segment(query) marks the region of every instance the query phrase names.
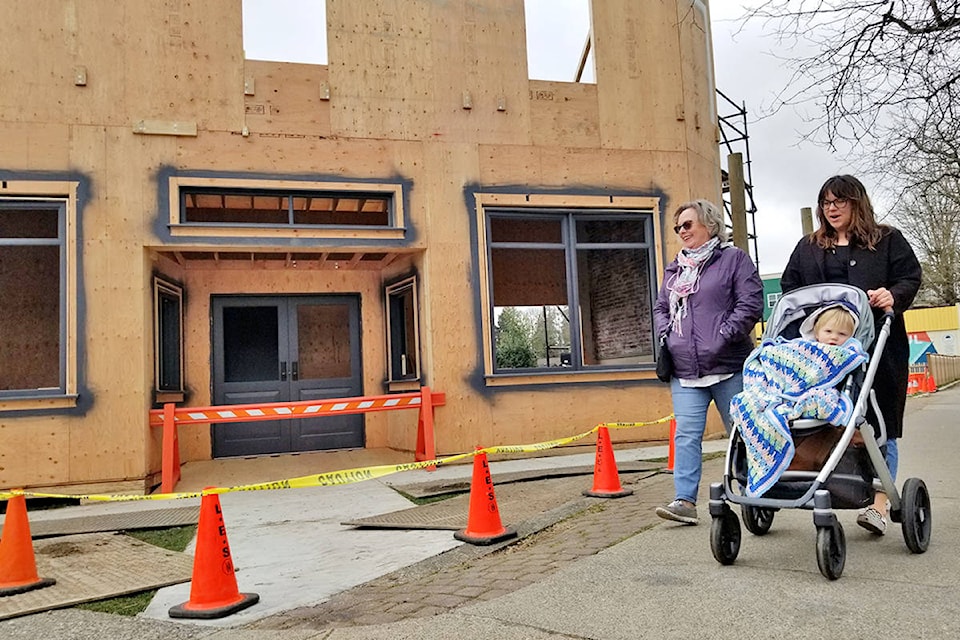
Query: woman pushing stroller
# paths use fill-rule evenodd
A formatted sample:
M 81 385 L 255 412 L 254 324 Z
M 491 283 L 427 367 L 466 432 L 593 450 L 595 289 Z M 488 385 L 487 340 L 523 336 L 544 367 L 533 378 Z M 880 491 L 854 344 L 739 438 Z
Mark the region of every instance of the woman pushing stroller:
M 825 283 L 841 283 L 855 286 L 866 292 L 877 326 L 885 310 L 894 313 L 888 344 L 880 358 L 875 384 L 875 390 L 887 437 L 886 460 L 892 476 L 896 479 L 898 458 L 897 441 L 902 432 L 908 377 L 909 347 L 903 315 L 913 302 L 921 283 L 921 267 L 910 245 L 896 228 L 876 223 L 873 207 L 863 184 L 852 175 L 840 175 L 829 178 L 819 189 L 816 212 L 820 227 L 797 244 L 781 277 L 781 287 L 784 294 L 802 286 Z M 859 515 L 857 524 L 881 536 L 886 528 L 887 500 L 883 492 L 877 492 L 873 505 Z M 871 424 L 878 424 L 871 408 L 868 418 Z

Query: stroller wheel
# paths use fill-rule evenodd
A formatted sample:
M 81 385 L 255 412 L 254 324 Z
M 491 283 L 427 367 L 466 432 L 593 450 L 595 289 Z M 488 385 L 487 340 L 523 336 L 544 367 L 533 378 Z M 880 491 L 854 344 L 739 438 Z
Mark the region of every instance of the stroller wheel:
M 723 565 L 730 565 L 735 561 L 739 552 L 741 540 L 741 529 L 739 521 L 736 515 L 729 507 L 725 507 L 723 514 L 712 518 L 711 529 L 711 550 L 716 560 Z
M 917 478 L 909 478 L 904 483 L 902 492 L 901 523 L 904 540 L 910 551 L 918 554 L 926 551 L 930 541 L 932 526 L 930 497 L 924 482 Z
M 744 524 L 747 530 L 754 535 L 761 536 L 766 534 L 771 528 L 776 510 L 772 508 L 756 507 L 749 505 L 742 505 L 742 515 Z
M 845 535 L 841 524 L 835 520 L 832 526 L 817 527 L 816 545 L 818 566 L 822 574 L 830 580 L 837 580 L 844 570 L 846 550 Z

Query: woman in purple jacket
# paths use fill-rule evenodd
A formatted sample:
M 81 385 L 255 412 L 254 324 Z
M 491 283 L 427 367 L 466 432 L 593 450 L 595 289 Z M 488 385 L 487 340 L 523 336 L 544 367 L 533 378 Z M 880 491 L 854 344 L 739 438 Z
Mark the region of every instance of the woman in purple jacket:
M 674 214 L 674 228 L 683 246 L 676 259 L 667 266 L 654 310 L 655 327 L 658 336 L 667 335 L 666 342 L 674 363 L 671 390 L 676 426 L 674 441 L 675 454 L 674 469 L 675 500 L 655 511 L 662 518 L 688 524 L 698 524 L 696 504 L 702 467 L 702 441 L 709 405 L 713 400 L 728 434 L 731 428 L 729 410 L 731 398 L 742 390 L 742 366 L 755 345 L 751 333 L 761 316 L 763 300 L 762 284 L 755 266 L 747 253 L 725 242 L 727 236 L 722 211 L 707 200 L 695 200 L 679 206 Z

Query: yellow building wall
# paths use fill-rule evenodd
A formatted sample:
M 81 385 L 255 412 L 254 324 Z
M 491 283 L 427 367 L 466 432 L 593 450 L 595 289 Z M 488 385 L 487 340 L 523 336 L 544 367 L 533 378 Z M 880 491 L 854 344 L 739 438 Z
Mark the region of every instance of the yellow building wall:
M 904 317 L 907 332 L 934 331 L 956 331 L 960 326 L 960 305 L 920 309 L 911 309 L 905 312 Z
M 152 275 L 161 272 L 185 285 L 185 360 L 190 405 L 209 403 L 209 301 L 212 294 L 357 293 L 362 297 L 364 393 L 382 394 L 385 375 L 383 284 L 415 267 L 421 282 L 421 352 L 425 384 L 446 393 L 447 405 L 437 410 L 437 452 L 446 454 L 484 445 L 540 441 L 579 433 L 603 421 L 647 421 L 670 413 L 669 390 L 648 373 L 602 383 L 487 388 L 482 378 L 476 262 L 470 233 L 475 213 L 464 199 L 469 188 L 620 195 L 648 194 L 659 198 L 666 219 L 678 203 L 693 197 L 720 198 L 719 164 L 706 12 L 680 0 L 607 0 L 591 3 L 597 85 L 528 81 L 522 1 L 327 0 L 329 66 L 243 60 L 240 0 L 205 2 L 118 0 L 6 0 L 0 53 L 0 141 L 0 173 L 43 179 L 43 172 L 80 176 L 90 184 L 89 200 L 82 202 L 81 345 L 83 413 L 39 415 L 0 411 L 0 485 L 145 490 L 160 466 L 159 434 L 146 424 L 153 403 Z M 324 250 L 324 244 L 169 237 L 165 176 L 182 172 L 277 179 L 400 180 L 409 185 L 406 209 L 411 233 L 394 250 L 404 255 L 381 272 L 214 267 L 169 256 L 188 251 Z M 414 449 L 416 413 L 390 412 L 366 418 L 367 445 Z M 180 433 L 183 461 L 210 457 L 209 427 L 199 426 Z M 616 441 L 664 439 L 667 425 L 612 433 Z M 334 250 L 383 250 L 359 239 L 341 242 Z M 670 259 L 678 248 L 673 234 L 663 236 L 660 260 Z M 137 131 L 175 127 L 197 135 L 156 135 Z M 709 432 L 720 431 L 714 416 Z

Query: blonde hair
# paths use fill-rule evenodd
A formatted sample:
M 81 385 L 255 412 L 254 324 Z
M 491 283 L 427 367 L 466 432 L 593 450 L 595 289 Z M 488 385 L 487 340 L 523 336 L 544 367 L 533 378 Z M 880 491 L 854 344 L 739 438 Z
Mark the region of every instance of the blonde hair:
M 700 223 L 706 227 L 711 237 L 718 237 L 721 242 L 726 242 L 728 238 L 723 211 L 711 202 L 704 199 L 697 199 L 683 203 L 677 207 L 673 215 L 673 221 L 676 225 L 680 215 L 687 209 L 694 210 Z
M 818 315 L 814 325 L 814 333 L 816 334 L 824 325 L 831 324 L 837 328 L 843 330 L 852 335 L 854 331 L 856 323 L 853 314 L 849 311 L 841 307 L 832 307 L 825 310 Z

